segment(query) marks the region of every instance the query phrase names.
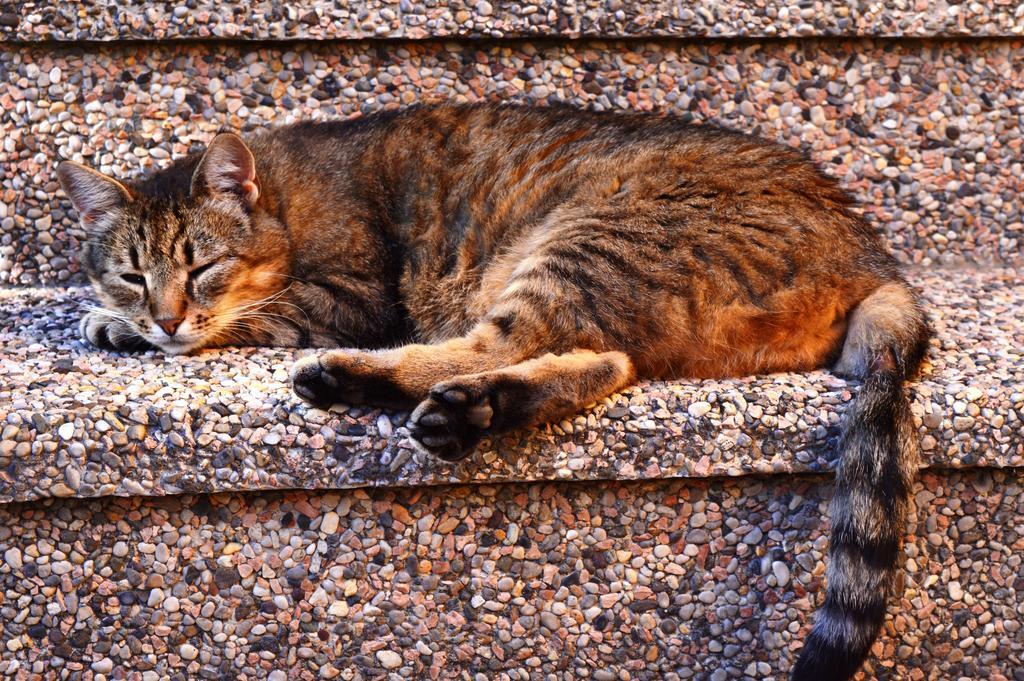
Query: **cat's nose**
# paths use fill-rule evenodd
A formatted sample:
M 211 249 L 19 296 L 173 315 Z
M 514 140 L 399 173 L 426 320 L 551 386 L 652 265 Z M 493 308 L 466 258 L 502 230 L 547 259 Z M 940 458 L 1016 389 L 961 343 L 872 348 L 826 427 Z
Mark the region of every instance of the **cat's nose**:
M 163 318 L 154 320 L 157 325 L 169 336 L 173 336 L 183 321 L 183 317 L 176 317 L 172 318 Z

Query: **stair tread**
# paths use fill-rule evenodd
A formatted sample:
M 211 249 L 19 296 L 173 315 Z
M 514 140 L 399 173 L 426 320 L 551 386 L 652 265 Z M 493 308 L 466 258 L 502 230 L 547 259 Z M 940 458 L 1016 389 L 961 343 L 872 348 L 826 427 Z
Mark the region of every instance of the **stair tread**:
M 0 290 L 0 503 L 58 496 L 154 495 L 289 488 L 333 488 L 570 480 L 691 478 L 817 472 L 830 469 L 841 413 L 856 394 L 856 385 L 823 371 L 724 380 L 648 382 L 605 400 L 570 422 L 485 441 L 474 456 L 456 466 L 430 460 L 412 449 L 402 414 L 339 406 L 328 412 L 307 407 L 293 396 L 287 382 L 288 367 L 300 351 L 268 348 L 210 350 L 193 357 L 166 357 L 158 352 L 124 356 L 93 349 L 78 339 L 79 303 L 90 299 L 87 287 Z M 909 387 L 923 445 L 922 465 L 929 467 L 1012 467 L 1024 465 L 1024 274 L 1010 268 L 985 270 L 919 271 L 910 280 L 922 290 L 936 333 L 922 377 Z

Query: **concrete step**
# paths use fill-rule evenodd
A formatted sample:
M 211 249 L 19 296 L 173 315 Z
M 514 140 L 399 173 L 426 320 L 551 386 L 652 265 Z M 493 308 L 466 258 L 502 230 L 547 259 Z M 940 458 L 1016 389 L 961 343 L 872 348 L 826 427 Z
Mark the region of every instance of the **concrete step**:
M 633 37 L 663 36 L 728 38 L 741 37 L 892 36 L 906 37 L 961 36 L 1019 36 L 1024 34 L 1024 12 L 1014 3 L 996 0 L 978 2 L 880 3 L 867 0 L 770 3 L 730 2 L 703 0 L 682 3 L 665 0 L 487 0 L 430 0 L 417 2 L 393 0 L 267 2 L 217 2 L 207 0 L 181 5 L 169 3 L 113 3 L 90 0 L 73 3 L 19 2 L 0 10 L 0 41 L 54 41 L 175 40 L 185 39 L 280 40 L 482 38 L 528 36 L 574 38 L 582 36 Z
M 408 415 L 339 405 L 328 412 L 309 408 L 293 397 L 286 377 L 297 352 L 283 349 L 231 349 L 205 352 L 193 357 L 166 357 L 162 354 L 120 355 L 95 350 L 77 339 L 79 304 L 89 299 L 85 289 L 4 289 L 0 295 L 0 503 L 58 496 L 152 495 L 288 488 L 327 488 L 579 480 L 624 480 L 804 473 L 830 470 L 840 419 L 857 387 L 824 371 L 721 380 L 646 383 L 611 397 L 569 421 L 484 442 L 474 457 L 454 467 L 414 453 L 404 424 Z M 911 280 L 922 289 L 937 334 L 920 381 L 910 386 L 926 467 L 1016 467 L 1024 462 L 1024 274 L 1009 270 L 916 272 Z
M 578 483 L 185 496 L 151 499 L 46 500 L 0 506 L 0 613 L 5 643 L 0 670 L 8 678 L 93 677 L 299 679 L 643 679 L 754 680 L 783 679 L 806 636 L 812 609 L 822 600 L 830 480 L 817 476 L 771 476 L 704 480 Z M 886 681 L 1020 678 L 1024 478 L 1020 470 L 927 471 L 916 486 L 901 577 L 883 631 L 861 678 Z
M 684 44 L 677 42 L 486 43 L 402 42 L 371 50 L 361 43 L 287 45 L 164 43 L 76 47 L 24 44 L 0 48 L 0 283 L 24 285 L 81 283 L 75 255 L 82 237 L 53 174 L 60 158 L 75 158 L 122 177 L 183 154 L 224 127 L 241 129 L 305 118 L 351 116 L 423 101 L 493 99 L 542 105 L 559 101 L 600 109 L 655 110 L 697 121 L 718 123 L 802 147 L 852 191 L 902 260 L 922 266 L 1022 261 L 1024 225 L 1019 198 L 1024 192 L 1020 119 L 1024 90 L 1024 45 L 998 41 L 892 43 L 857 41 Z
M 76 339 L 80 303 L 89 299 L 75 257 L 81 237 L 53 176 L 59 158 L 73 158 L 119 175 L 166 163 L 226 127 L 241 130 L 303 118 L 343 118 L 430 100 L 494 100 L 660 112 L 755 132 L 803 149 L 852 190 L 924 292 L 937 333 L 921 380 L 910 387 L 923 455 L 901 576 L 883 632 L 860 679 L 1021 679 L 1024 500 L 1024 243 L 1021 102 L 1024 98 L 1024 8 L 1007 1 L 886 3 L 550 0 L 118 3 L 0 3 L 0 452 L 0 675 L 11 678 L 500 679 L 784 679 L 821 600 L 835 434 L 857 387 L 821 371 L 721 381 L 644 383 L 563 423 L 486 442 L 472 459 L 453 468 L 412 454 L 402 414 L 340 406 L 327 412 L 307 408 L 292 397 L 286 379 L 295 351 L 229 348 L 189 358 L 101 353 Z

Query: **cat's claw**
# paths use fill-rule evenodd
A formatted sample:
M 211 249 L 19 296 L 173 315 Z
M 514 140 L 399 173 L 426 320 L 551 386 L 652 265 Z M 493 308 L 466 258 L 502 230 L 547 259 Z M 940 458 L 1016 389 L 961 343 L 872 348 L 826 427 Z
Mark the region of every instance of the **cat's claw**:
M 429 397 L 416 408 L 410 418 L 412 439 L 429 454 L 447 461 L 457 461 L 469 456 L 492 423 L 494 412 L 490 398 L 486 392 L 475 387 L 453 382 L 444 382 L 433 387 Z

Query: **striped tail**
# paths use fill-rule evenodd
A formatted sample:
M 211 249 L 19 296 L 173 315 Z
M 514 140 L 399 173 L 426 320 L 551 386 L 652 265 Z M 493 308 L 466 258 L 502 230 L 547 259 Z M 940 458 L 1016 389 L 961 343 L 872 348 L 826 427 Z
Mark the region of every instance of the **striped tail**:
M 792 681 L 846 681 L 859 670 L 883 624 L 887 600 L 895 579 L 907 516 L 908 501 L 916 470 L 918 446 L 909 403 L 902 386 L 922 356 L 928 333 L 914 294 L 903 282 L 894 282 L 881 287 L 859 305 L 852 316 L 838 371 L 863 377 L 865 383 L 845 419 L 840 445 L 841 455 L 836 477 L 836 488 L 831 507 L 832 530 L 827 571 L 827 593 L 792 675 Z

